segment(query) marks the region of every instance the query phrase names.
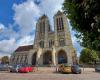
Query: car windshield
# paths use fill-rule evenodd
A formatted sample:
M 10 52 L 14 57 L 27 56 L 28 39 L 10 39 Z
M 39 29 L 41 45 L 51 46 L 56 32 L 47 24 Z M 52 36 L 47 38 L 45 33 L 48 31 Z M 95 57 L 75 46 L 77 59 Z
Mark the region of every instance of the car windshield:
M 96 66 L 100 68 L 100 65 L 98 65 Z
M 74 65 L 75 68 L 79 69 L 80 67 L 78 65 Z
M 66 64 L 63 65 L 66 67 L 70 67 L 70 65 Z
M 22 67 L 19 65 L 13 65 L 13 68 Z

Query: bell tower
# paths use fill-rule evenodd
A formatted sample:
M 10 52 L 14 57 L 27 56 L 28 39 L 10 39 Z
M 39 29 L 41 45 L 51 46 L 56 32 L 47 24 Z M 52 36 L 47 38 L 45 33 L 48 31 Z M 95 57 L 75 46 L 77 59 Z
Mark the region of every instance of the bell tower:
M 72 45 L 72 43 L 71 38 L 68 26 L 68 22 L 66 16 L 63 12 L 58 11 L 56 15 L 55 13 L 54 20 L 54 24 L 55 38 L 55 42 L 56 46 L 55 44 L 56 47 L 61 46 L 65 46 Z
M 65 50 L 66 50 L 66 54 L 68 57 L 67 56 L 68 60 L 68 63 L 71 64 L 72 64 L 72 56 L 76 55 L 75 54 L 75 51 L 73 47 L 70 33 L 68 25 L 68 22 L 66 16 L 63 12 L 58 11 L 54 16 L 54 28 L 55 34 L 54 32 L 55 38 L 55 45 L 56 49 L 61 48 Z
M 34 44 L 35 48 L 41 47 L 40 48 L 48 47 L 47 46 L 47 42 L 48 36 L 48 32 L 50 28 L 49 23 L 48 17 L 46 15 L 42 15 L 44 16 L 40 17 L 36 25 L 36 28 L 35 39 L 34 43 L 36 44 Z

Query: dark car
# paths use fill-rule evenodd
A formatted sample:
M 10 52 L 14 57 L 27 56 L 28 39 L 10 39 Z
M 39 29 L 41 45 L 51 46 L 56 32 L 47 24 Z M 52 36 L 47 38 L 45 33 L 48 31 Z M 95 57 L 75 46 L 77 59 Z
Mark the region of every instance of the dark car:
M 13 64 L 15 65 L 11 65 L 10 69 L 9 67 L 10 72 L 18 72 L 18 70 L 21 66 L 22 65 Z
M 6 64 L 0 64 L 0 71 L 7 71 L 8 69 L 8 65 Z
M 73 65 L 72 68 L 72 73 L 81 74 L 81 69 L 79 65 Z
M 96 65 L 95 68 L 95 70 L 96 72 L 100 72 L 100 65 Z

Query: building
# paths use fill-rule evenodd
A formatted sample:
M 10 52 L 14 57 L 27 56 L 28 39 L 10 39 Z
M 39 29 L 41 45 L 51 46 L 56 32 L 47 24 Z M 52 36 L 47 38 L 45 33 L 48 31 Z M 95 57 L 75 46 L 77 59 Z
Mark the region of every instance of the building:
M 70 34 L 68 26 L 68 22 L 66 16 L 67 15 L 63 15 L 65 14 L 59 11 L 54 15 L 54 31 L 52 31 L 49 23 L 48 17 L 45 15 L 44 15 L 41 17 L 39 19 L 36 25 L 36 29 L 35 36 L 34 44 L 32 45 L 25 46 L 21 46 L 16 50 L 15 51 L 13 55 L 11 57 L 11 63 L 18 64 L 25 64 L 40 65 L 40 66 L 44 65 L 48 65 L 50 64 L 55 65 L 63 63 L 73 64 L 76 63 L 76 56 L 75 49 L 73 47 Z

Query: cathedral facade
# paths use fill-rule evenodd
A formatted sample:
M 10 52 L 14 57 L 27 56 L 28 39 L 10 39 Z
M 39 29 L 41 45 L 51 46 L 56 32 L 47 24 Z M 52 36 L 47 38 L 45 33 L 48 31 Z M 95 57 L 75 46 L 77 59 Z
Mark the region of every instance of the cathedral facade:
M 48 17 L 45 15 L 41 16 L 38 20 L 37 24 L 36 25 L 35 38 L 34 43 L 33 45 L 21 46 L 15 50 L 14 54 L 12 54 L 11 59 L 11 63 L 14 64 L 27 64 L 36 65 L 40 66 L 47 65 L 51 64 L 55 66 L 58 64 L 65 63 L 71 64 L 75 64 L 76 62 L 76 56 L 75 49 L 73 47 L 71 38 L 68 26 L 68 22 L 65 14 L 59 11 L 54 15 L 53 19 L 54 17 L 54 31 L 52 31 L 50 26 Z

